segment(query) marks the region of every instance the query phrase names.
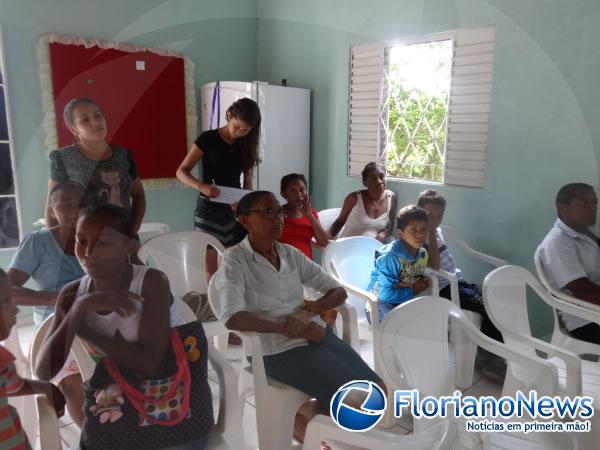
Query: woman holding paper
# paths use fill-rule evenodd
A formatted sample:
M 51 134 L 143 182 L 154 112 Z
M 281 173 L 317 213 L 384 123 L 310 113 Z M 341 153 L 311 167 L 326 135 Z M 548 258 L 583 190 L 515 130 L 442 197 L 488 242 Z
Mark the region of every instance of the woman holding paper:
M 220 128 L 203 132 L 197 139 L 176 172 L 176 176 L 182 183 L 195 189 L 200 192 L 195 213 L 195 229 L 215 236 L 226 248 L 239 243 L 247 234 L 234 217 L 235 202 L 231 204 L 218 202 L 221 193 L 219 186 L 237 189 L 252 190 L 252 179 L 253 169 L 258 163 L 258 147 L 261 119 L 260 111 L 256 102 L 248 98 L 242 98 L 231 105 L 226 111 L 227 124 Z M 210 251 L 207 256 L 206 271 L 209 277 L 217 270 L 217 256 L 215 251 Z M 192 175 L 192 170 L 202 159 L 202 181 Z M 231 198 L 232 193 L 228 192 L 223 197 Z M 243 185 L 240 183 L 243 173 Z

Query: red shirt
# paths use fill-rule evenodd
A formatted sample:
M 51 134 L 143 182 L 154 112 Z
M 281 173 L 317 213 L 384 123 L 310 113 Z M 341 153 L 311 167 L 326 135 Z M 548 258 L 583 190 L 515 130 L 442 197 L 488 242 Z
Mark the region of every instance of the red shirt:
M 8 394 L 20 391 L 24 385 L 24 380 L 17 373 L 14 363 L 15 357 L 6 349 L 0 344 L 0 448 L 10 450 L 26 450 L 31 448 L 22 429 L 19 417 L 15 409 L 8 404 Z
M 310 222 L 306 216 L 303 215 L 299 218 L 285 217 L 284 222 L 283 232 L 279 241 L 283 243 L 288 244 L 300 250 L 311 260 L 313 256 L 311 242 L 314 235 L 312 227 Z M 313 209 L 312 214 L 318 221 L 318 216 L 317 211 Z

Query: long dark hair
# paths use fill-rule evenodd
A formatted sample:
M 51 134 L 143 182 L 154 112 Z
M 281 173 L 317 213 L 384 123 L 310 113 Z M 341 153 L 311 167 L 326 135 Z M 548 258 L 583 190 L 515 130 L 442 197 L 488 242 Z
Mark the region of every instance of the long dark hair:
M 260 136 L 261 116 L 260 110 L 256 102 L 248 98 L 242 98 L 233 103 L 227 110 L 229 117 L 241 120 L 251 127 L 250 132 L 245 136 L 237 140 L 242 148 L 241 154 L 243 170 L 246 171 L 257 165 L 260 161 L 258 151 L 258 145 Z

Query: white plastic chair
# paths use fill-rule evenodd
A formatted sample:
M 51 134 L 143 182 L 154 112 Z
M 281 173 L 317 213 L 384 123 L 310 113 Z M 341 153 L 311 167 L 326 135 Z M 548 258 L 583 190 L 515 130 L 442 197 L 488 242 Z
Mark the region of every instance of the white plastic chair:
M 453 371 L 449 361 L 448 321 L 457 322 L 465 331 L 473 341 L 483 348 L 508 360 L 527 368 L 527 377 L 519 379 L 519 388 L 525 393 L 535 389 L 539 395 L 555 395 L 557 391 L 557 376 L 556 367 L 551 363 L 532 356 L 522 351 L 500 343 L 483 335 L 467 317 L 461 309 L 445 299 L 432 296 L 425 296 L 414 299 L 399 306 L 386 316 L 381 325 L 381 339 L 375 343 L 374 351 L 379 354 L 380 359 L 383 363 L 381 375 L 387 380 L 391 380 L 388 390 L 404 383 L 419 391 L 421 398 L 428 396 L 450 396 L 456 389 Z M 527 434 L 507 433 L 468 433 L 460 419 L 452 418 L 452 421 L 458 424 L 457 439 L 472 439 L 476 440 L 470 448 L 534 449 L 545 450 L 551 449 L 562 450 L 575 448 L 575 444 L 569 435 L 558 433 L 531 433 Z M 436 420 L 414 418 L 414 428 L 416 433 L 422 432 L 437 424 Z
M 221 243 L 210 234 L 197 231 L 186 231 L 158 235 L 152 238 L 142 245 L 138 252 L 139 259 L 146 264 L 152 264 L 167 275 L 171 286 L 171 291 L 176 299 L 182 299 L 186 293 L 193 291 L 206 295 L 208 284 L 205 271 L 205 259 L 208 246 L 214 247 L 220 257 L 225 249 Z M 228 331 L 221 322 L 216 321 L 202 323 L 207 337 L 216 339 L 216 347 L 223 351 L 227 351 L 228 339 Z
M 242 339 L 244 351 L 239 381 L 240 406 L 243 412 L 246 397 L 254 391 L 255 399 L 258 441 L 260 450 L 277 450 L 288 449 L 292 446 L 293 437 L 294 421 L 297 410 L 309 397 L 304 393 L 290 386 L 268 378 L 265 370 L 261 343 L 258 334 L 253 332 L 240 332 L 231 330 Z M 358 332 L 356 318 L 356 311 L 343 305 L 336 308 L 343 319 L 344 341 L 348 343 L 352 341 L 358 342 Z M 218 294 L 212 279 L 209 284 L 208 297 L 211 306 L 216 313 L 219 309 Z M 246 360 L 251 356 L 251 364 Z
M 323 228 L 328 233 L 330 229 L 335 220 L 338 218 L 341 208 L 331 208 L 318 211 L 319 220 Z M 335 235 L 333 238 L 335 239 Z
M 162 234 L 169 233 L 170 229 L 168 225 L 163 223 L 153 222 L 142 222 L 138 235 L 142 244 L 153 237 Z
M 29 412 L 34 409 L 35 401 L 33 396 L 20 396 L 18 397 L 9 397 L 9 404 L 13 406 L 17 411 L 20 417 L 23 429 L 25 433 L 32 441 L 38 433 L 38 425 L 33 416 Z M 19 375 L 23 378 L 31 378 L 31 372 L 29 359 L 24 354 L 19 340 L 18 329 L 16 325 L 11 330 L 9 336 L 3 341 L 3 345 L 15 356 L 15 366 Z
M 206 449 L 211 450 L 219 450 L 223 449 L 242 450 L 246 448 L 242 420 L 242 411 L 239 399 L 237 383 L 238 377 L 234 369 L 222 353 L 209 343 L 208 348 L 208 359 L 219 380 L 219 412 L 216 424 L 211 434 Z M 197 317 L 187 304 L 176 300 L 178 309 L 185 323 L 197 321 Z
M 560 311 L 600 324 L 600 306 L 584 301 L 553 288 L 546 276 L 541 258 L 540 249 L 538 248 L 535 253 L 534 259 L 537 274 L 543 286 L 550 295 L 545 297 L 544 300 L 553 310 L 554 318 L 554 326 L 551 343 L 557 346 L 571 351 L 579 355 L 588 354 L 595 355 L 600 357 L 600 345 L 595 344 L 575 338 L 569 334 L 567 330 L 563 327 L 561 319 L 558 313 Z
M 548 302 L 552 301 L 551 296 L 542 286 L 534 276 L 525 269 L 517 266 L 504 266 L 493 271 L 485 278 L 483 289 L 485 306 L 491 320 L 503 334 L 506 344 L 513 348 L 517 348 L 534 357 L 539 357 L 536 351 L 546 354 L 549 362 L 556 366 L 558 371 L 560 387 L 563 392 L 570 396 L 585 394 L 594 396 L 596 408 L 600 405 L 600 364 L 593 362 L 582 360 L 573 352 L 538 339 L 532 335 L 528 319 L 527 298 L 527 291 L 528 287 L 544 301 Z M 514 378 L 526 370 L 522 367 L 509 363 L 503 391 L 509 394 L 515 391 Z
M 39 436 L 40 450 L 60 450 L 62 447 L 59 430 L 59 423 L 56 413 L 49 400 L 43 395 L 30 396 L 34 398 L 37 417 L 31 410 L 27 412 L 27 417 L 34 420 L 37 419 L 39 430 Z M 53 315 L 46 318 L 33 336 L 30 347 L 30 365 L 29 369 L 30 373 L 34 373 L 34 364 L 46 334 L 51 324 Z M 31 445 L 35 445 L 36 434 L 28 435 Z M 32 378 L 37 379 L 33 375 Z
M 321 442 L 340 442 L 371 450 L 435 450 L 450 449 L 456 438 L 457 427 L 448 420 L 441 421 L 425 431 L 403 435 L 382 430 L 376 428 L 363 433 L 351 433 L 341 429 L 333 424 L 331 418 L 323 415 L 316 415 L 309 423 L 307 429 L 303 446 L 303 450 L 319 450 Z
M 451 332 L 452 340 L 454 344 L 456 363 L 457 367 L 456 382 L 459 387 L 466 388 L 472 385 L 474 373 L 474 368 L 477 351 L 477 346 L 467 338 L 460 328 L 452 327 Z M 451 247 L 457 246 L 468 255 L 480 261 L 496 267 L 500 267 L 506 265 L 506 261 L 475 250 L 466 243 L 454 229 L 444 225 L 440 226 L 445 243 Z M 438 275 L 447 279 L 450 283 L 451 301 L 460 308 L 460 302 L 458 284 L 458 279 L 455 275 L 440 269 Z M 482 318 L 478 313 L 464 310 L 465 314 L 470 318 L 477 327 L 481 326 Z
M 362 312 L 367 303 L 372 311 L 377 311 L 377 299 L 375 295 L 366 291 L 374 265 L 375 253 L 384 244 L 373 238 L 361 236 L 338 239 L 330 243 L 322 256 L 322 266 L 325 271 L 343 285 L 348 293 L 347 303 Z M 378 321 L 377 314 L 372 314 L 372 322 L 374 329 Z M 361 318 L 365 316 L 361 313 Z
M 469 246 L 463 238 L 453 229 L 445 225 L 440 226 L 445 243 L 451 247 L 457 246 L 467 254 L 472 257 L 495 267 L 500 267 L 508 264 L 507 261 L 478 251 Z

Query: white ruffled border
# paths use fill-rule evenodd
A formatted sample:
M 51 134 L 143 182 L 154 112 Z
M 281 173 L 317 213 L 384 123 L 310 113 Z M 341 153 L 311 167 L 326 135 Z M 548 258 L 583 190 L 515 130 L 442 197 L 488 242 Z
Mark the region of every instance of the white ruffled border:
M 53 150 L 58 148 L 57 121 L 55 112 L 51 66 L 50 61 L 49 44 L 57 42 L 63 44 L 84 46 L 88 48 L 95 46 L 104 49 L 115 49 L 127 52 L 139 52 L 148 51 L 163 56 L 183 58 L 184 66 L 186 125 L 188 149 L 195 140 L 197 129 L 197 116 L 196 99 L 194 83 L 194 63 L 186 56 L 178 52 L 167 49 L 161 49 L 146 47 L 128 43 L 110 41 L 66 35 L 46 34 L 39 38 L 37 52 L 44 118 L 43 122 L 46 133 L 46 151 L 47 155 Z M 157 178 L 141 180 L 145 189 L 151 190 L 184 187 L 176 178 Z

